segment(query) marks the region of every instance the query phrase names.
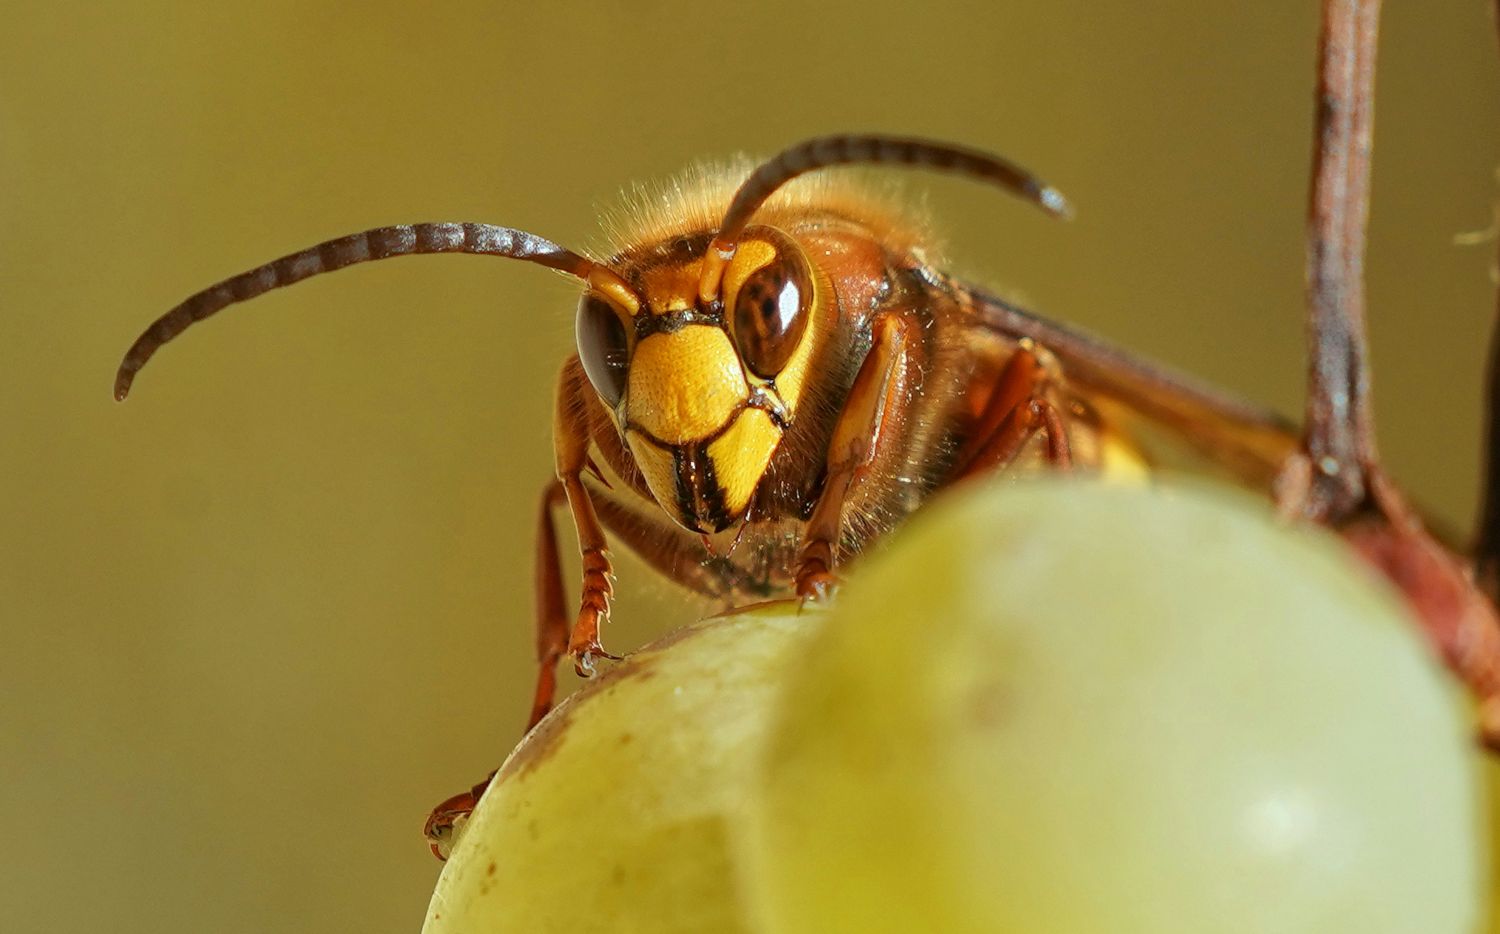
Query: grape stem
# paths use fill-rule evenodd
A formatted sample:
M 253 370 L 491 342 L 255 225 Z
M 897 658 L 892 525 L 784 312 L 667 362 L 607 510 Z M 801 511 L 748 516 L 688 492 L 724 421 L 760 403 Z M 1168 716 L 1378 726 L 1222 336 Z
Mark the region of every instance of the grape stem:
M 1476 583 L 1493 601 L 1500 597 L 1500 325 L 1493 326 L 1487 366 L 1487 403 L 1485 417 L 1485 467 L 1482 491 L 1482 504 L 1474 551 Z M 1500 39 L 1500 0 L 1494 0 L 1492 15 Z M 1500 307 L 1496 318 L 1500 321 Z
M 1500 546 L 1500 506 L 1495 409 L 1500 394 L 1493 359 L 1491 371 L 1491 451 L 1486 506 L 1476 558 L 1481 582 L 1490 581 L 1486 591 L 1476 585 L 1469 562 L 1448 550 L 1423 529 L 1421 519 L 1380 467 L 1374 436 L 1365 320 L 1364 261 L 1373 132 L 1374 81 L 1379 0 L 1323 0 L 1319 53 L 1316 129 L 1308 221 L 1307 268 L 1309 386 L 1302 448 L 1288 459 L 1276 481 L 1277 506 L 1283 514 L 1334 527 L 1361 557 L 1401 591 L 1433 648 L 1469 687 L 1479 702 L 1479 731 L 1484 741 L 1500 752 L 1500 621 L 1493 599 Z
M 1323 0 L 1320 36 L 1315 141 L 1308 221 L 1307 270 L 1309 381 L 1303 448 L 1283 472 L 1277 493 L 1285 512 L 1336 525 L 1370 506 L 1371 474 L 1377 470 L 1365 328 L 1364 262 L 1372 145 L 1374 86 L 1379 0 Z

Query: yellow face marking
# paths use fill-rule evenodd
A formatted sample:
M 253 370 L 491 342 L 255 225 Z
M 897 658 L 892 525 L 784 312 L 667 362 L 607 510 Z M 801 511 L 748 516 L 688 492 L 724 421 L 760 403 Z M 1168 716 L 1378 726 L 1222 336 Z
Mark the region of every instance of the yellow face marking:
M 741 515 L 749 504 L 750 498 L 758 485 L 781 438 L 781 433 L 764 410 L 746 408 L 728 430 L 708 446 L 707 453 L 713 465 L 715 476 L 722 491 L 725 508 L 734 515 Z
M 726 423 L 736 408 L 748 399 L 748 388 L 736 353 L 726 334 L 716 326 L 692 325 L 671 333 L 661 332 L 646 337 L 637 345 L 630 367 L 627 400 L 627 419 L 665 443 L 678 444 L 705 439 Z
M 659 315 L 694 308 L 697 285 L 697 261 L 683 265 L 669 265 L 650 268 L 642 273 L 642 294 L 650 296 L 649 310 L 650 314 Z
M 749 240 L 739 246 L 733 260 L 725 271 L 720 293 L 727 298 L 737 295 L 744 282 L 751 274 L 768 265 L 777 258 L 776 246 L 763 240 Z
M 635 431 L 627 431 L 627 442 L 635 462 L 657 502 L 670 514 L 681 520 L 677 503 L 676 484 L 673 455 L 668 451 L 650 442 Z

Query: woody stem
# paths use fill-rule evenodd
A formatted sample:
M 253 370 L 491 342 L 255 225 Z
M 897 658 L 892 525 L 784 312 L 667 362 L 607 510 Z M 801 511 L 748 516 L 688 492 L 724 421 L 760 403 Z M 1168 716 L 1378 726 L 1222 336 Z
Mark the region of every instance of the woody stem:
M 1335 523 L 1354 514 L 1368 501 L 1367 471 L 1376 461 L 1364 320 L 1364 259 L 1372 141 L 1375 62 L 1379 0 L 1323 0 L 1319 52 L 1319 72 L 1313 173 L 1309 204 L 1307 290 L 1309 306 L 1308 336 L 1311 353 L 1304 447 L 1310 470 L 1309 484 L 1299 511 L 1308 518 Z
M 1487 381 L 1487 404 L 1485 416 L 1485 467 L 1482 491 L 1482 502 L 1474 551 L 1474 563 L 1476 580 L 1481 589 L 1493 600 L 1500 599 L 1500 309 L 1497 309 L 1496 322 L 1492 324 Z M 1500 31 L 1500 0 L 1495 0 L 1492 11 L 1496 27 Z

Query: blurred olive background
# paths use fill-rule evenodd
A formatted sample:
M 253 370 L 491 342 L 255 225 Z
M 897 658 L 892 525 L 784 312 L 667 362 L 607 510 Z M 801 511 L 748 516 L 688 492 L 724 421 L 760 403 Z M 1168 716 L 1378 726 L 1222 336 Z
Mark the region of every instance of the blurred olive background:
M 1030 0 L 914 7 L 909 4 L 148 3 L 4 4 L 0 44 L 0 624 L 0 927 L 13 931 L 414 931 L 439 868 L 418 835 L 427 808 L 497 765 L 521 728 L 531 684 L 530 573 L 536 494 L 550 471 L 550 397 L 555 370 L 570 348 L 575 286 L 531 266 L 432 256 L 361 268 L 267 296 L 195 331 L 155 359 L 125 407 L 110 400 L 113 367 L 142 326 L 191 291 L 295 248 L 380 223 L 435 219 L 484 220 L 523 227 L 573 246 L 597 243 L 595 218 L 625 184 L 740 151 L 763 154 L 810 134 L 859 128 L 934 135 L 1001 151 L 1045 173 L 1079 205 L 1076 223 L 1055 224 L 997 194 L 947 179 L 910 178 L 943 222 L 955 267 L 1046 310 L 1290 412 L 1300 411 L 1302 244 L 1316 22 L 1314 3 L 1228 4 Z M 1369 281 L 1381 446 L 1393 470 L 1438 517 L 1466 529 L 1476 501 L 1481 376 L 1491 316 L 1493 245 L 1455 246 L 1455 235 L 1490 225 L 1500 144 L 1500 68 L 1485 0 L 1393 1 L 1384 15 Z M 611 645 L 625 649 L 702 609 L 625 558 Z

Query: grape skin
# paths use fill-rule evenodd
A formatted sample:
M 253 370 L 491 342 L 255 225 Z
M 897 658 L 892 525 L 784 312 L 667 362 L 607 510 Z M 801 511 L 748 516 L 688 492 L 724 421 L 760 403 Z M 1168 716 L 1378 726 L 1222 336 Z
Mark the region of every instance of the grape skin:
M 921 515 L 851 576 L 828 614 L 785 605 L 703 622 L 638 653 L 570 699 L 514 753 L 459 840 L 433 898 L 425 931 L 736 932 L 1292 932 L 1473 931 L 1488 896 L 1487 832 L 1465 705 L 1389 594 L 1322 532 L 1278 527 L 1260 503 L 1212 489 L 1113 489 L 1071 481 L 965 491 Z
M 790 681 L 767 752 L 765 785 L 742 843 L 767 934 L 834 931 L 1055 932 L 1463 932 L 1475 930 L 1487 897 L 1486 828 L 1467 711 L 1394 598 L 1324 532 L 1278 525 L 1260 503 L 1211 489 L 1123 489 L 1080 483 L 1040 482 L 963 498 L 918 517 L 890 549 L 857 571 Z

